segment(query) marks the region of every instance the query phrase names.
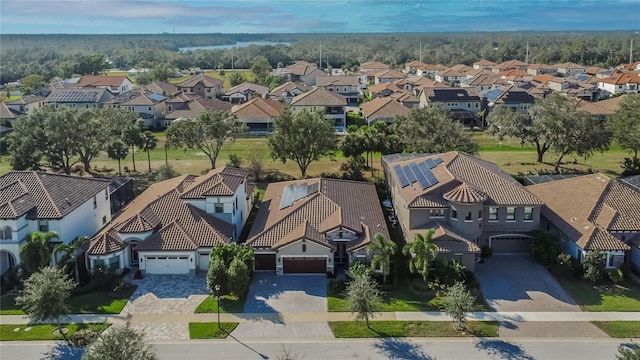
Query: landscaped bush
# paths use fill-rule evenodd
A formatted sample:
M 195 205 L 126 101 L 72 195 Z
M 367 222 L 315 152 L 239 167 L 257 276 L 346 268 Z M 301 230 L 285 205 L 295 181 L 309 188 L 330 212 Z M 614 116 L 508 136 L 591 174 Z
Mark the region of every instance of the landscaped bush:
M 623 280 L 624 276 L 623 271 L 620 269 L 613 269 L 608 271 L 608 276 L 611 281 L 616 284 L 620 283 Z
M 343 294 L 346 289 L 346 282 L 343 280 L 335 279 L 331 279 L 328 283 L 328 285 L 327 290 L 330 295 L 334 295 Z
M 558 255 L 556 263 L 561 273 L 566 276 L 572 276 L 574 273 L 574 260 L 572 256 L 568 254 L 564 253 L 562 253 Z
M 69 338 L 69 341 L 73 347 L 87 347 L 99 336 L 98 332 L 92 329 L 81 329 L 72 334 Z
M 126 281 L 123 279 L 119 279 L 113 289 L 113 292 L 123 292 L 129 290 L 133 285 L 127 281 Z
M 545 266 L 553 265 L 557 261 L 560 250 L 559 244 L 560 240 L 557 234 L 540 230 L 533 231 L 532 253 L 534 260 Z
M 96 289 L 103 290 L 109 288 L 109 285 L 113 283 L 115 277 L 110 270 L 103 266 L 99 266 L 94 269 L 91 282 L 93 283 Z
M 481 258 L 483 259 L 490 258 L 493 254 L 493 249 L 488 246 L 483 246 L 481 249 Z
M 606 269 L 605 258 L 599 250 L 594 251 L 590 252 L 585 256 L 584 265 L 584 278 L 593 283 L 597 283 L 603 280 L 607 276 Z
M 240 156 L 234 153 L 231 153 L 227 162 L 226 165 L 227 166 L 235 168 L 240 168 L 242 164 L 243 161 Z

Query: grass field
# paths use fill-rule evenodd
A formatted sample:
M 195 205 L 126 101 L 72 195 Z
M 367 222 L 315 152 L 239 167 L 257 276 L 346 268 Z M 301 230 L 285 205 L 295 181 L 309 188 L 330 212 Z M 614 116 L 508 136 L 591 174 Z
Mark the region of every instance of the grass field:
M 495 321 L 474 321 L 465 323 L 466 330 L 462 332 L 455 330 L 452 322 L 444 321 L 370 321 L 370 327 L 366 326 L 365 322 L 361 321 L 340 321 L 338 322 L 329 322 L 329 326 L 336 338 L 376 338 L 399 337 L 469 337 L 473 336 L 482 337 L 493 337 L 498 336 L 498 323 Z
M 46 340 L 62 340 L 63 337 L 54 333 L 58 326 L 49 324 L 39 325 L 22 325 L 0 324 L 0 341 L 23 341 Z M 79 330 L 84 329 L 92 329 L 101 332 L 108 328 L 112 324 L 106 323 L 87 323 L 79 324 L 74 323 L 70 324 L 63 324 L 63 327 L 68 329 L 67 338 Z

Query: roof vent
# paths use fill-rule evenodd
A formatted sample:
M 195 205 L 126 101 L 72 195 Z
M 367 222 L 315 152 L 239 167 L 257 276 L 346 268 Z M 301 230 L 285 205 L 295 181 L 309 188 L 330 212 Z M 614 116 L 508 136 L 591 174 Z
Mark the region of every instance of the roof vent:
M 577 218 L 576 217 L 572 217 L 571 220 L 573 222 L 577 221 Z

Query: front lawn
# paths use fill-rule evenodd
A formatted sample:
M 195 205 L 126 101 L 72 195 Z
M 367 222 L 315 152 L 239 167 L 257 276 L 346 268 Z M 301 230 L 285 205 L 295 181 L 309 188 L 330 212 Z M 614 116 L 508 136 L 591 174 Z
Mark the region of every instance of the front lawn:
M 221 329 L 218 329 L 218 325 L 217 322 L 189 322 L 189 333 L 190 339 L 221 339 L 225 338 L 237 327 L 238 323 L 236 322 L 221 322 L 220 325 Z
M 127 290 L 120 292 L 108 292 L 98 291 L 86 294 L 74 296 L 70 297 L 67 303 L 70 309 L 70 314 L 119 314 L 125 306 L 136 287 L 133 286 Z M 0 315 L 21 315 L 25 313 L 15 305 L 15 295 L 5 295 L 0 298 Z
M 382 304 L 379 311 L 383 312 L 406 311 L 440 311 L 443 306 L 443 298 L 435 295 L 433 291 L 414 290 L 409 287 L 407 279 L 400 279 L 395 289 L 388 291 L 381 291 Z M 327 301 L 329 312 L 349 312 L 349 302 L 345 298 L 343 293 L 333 293 L 328 290 L 328 296 Z M 477 300 L 474 311 L 488 311 L 489 309 L 484 299 L 479 293 L 472 291 Z
M 220 304 L 220 313 L 243 313 L 246 297 L 238 298 L 234 296 L 226 295 L 221 298 Z M 217 301 L 215 296 L 210 295 L 199 304 L 194 313 L 217 313 Z
M 498 321 L 474 321 L 465 323 L 466 331 L 462 332 L 456 331 L 453 327 L 453 322 L 443 321 L 370 321 L 370 328 L 367 328 L 366 323 L 361 321 L 340 321 L 336 322 L 328 322 L 329 326 L 336 338 L 367 338 L 390 337 L 468 337 L 472 336 L 483 337 L 494 337 L 498 335 Z
M 0 341 L 20 341 L 43 340 L 61 340 L 64 338 L 60 335 L 54 334 L 54 331 L 57 330 L 57 326 L 52 324 L 32 325 L 22 325 L 0 324 Z M 98 332 L 101 332 L 108 328 L 111 324 L 107 323 L 86 323 L 80 324 L 72 323 L 70 324 L 63 324 L 63 327 L 68 329 L 67 336 L 68 337 L 72 335 L 77 331 L 83 329 L 92 329 Z
M 603 312 L 608 311 L 640 311 L 640 287 L 629 282 L 617 285 L 601 285 L 595 286 L 582 279 L 567 278 L 562 276 L 555 277 L 583 311 Z
M 592 323 L 603 331 L 610 336 L 616 338 L 640 338 L 640 321 L 593 321 Z

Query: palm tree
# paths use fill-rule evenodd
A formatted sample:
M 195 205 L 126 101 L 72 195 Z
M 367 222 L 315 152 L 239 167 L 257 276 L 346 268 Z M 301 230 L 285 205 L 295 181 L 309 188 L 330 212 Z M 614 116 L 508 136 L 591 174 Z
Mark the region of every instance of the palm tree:
M 54 255 L 56 255 L 59 253 L 64 252 L 64 255 L 60 258 L 59 264 L 65 265 L 72 261 L 74 264 L 74 271 L 76 283 L 80 282 L 79 276 L 78 261 L 78 252 L 88 240 L 89 238 L 85 236 L 75 238 L 72 242 L 67 244 L 65 243 L 61 243 L 56 246 L 53 251 Z
M 122 175 L 121 168 L 121 160 L 125 159 L 128 154 L 128 149 L 127 145 L 123 142 L 119 140 L 116 140 L 107 146 L 107 151 L 109 158 L 114 159 L 118 161 L 119 173 L 120 177 Z
M 148 161 L 148 169 L 150 173 L 151 171 L 150 154 L 150 151 L 156 148 L 157 143 L 157 139 L 153 134 L 151 131 L 145 131 L 142 135 L 142 140 L 140 144 L 140 149 L 147 153 Z
M 26 243 L 20 247 L 19 251 L 25 270 L 29 273 L 34 273 L 45 267 L 50 265 L 51 261 L 51 251 L 49 247 L 50 242 L 53 238 L 58 239 L 57 233 L 50 231 L 48 232 L 33 232 L 28 234 L 26 238 Z
M 397 247 L 396 243 L 386 238 L 380 233 L 376 233 L 373 239 L 367 248 L 373 255 L 371 263 L 371 266 L 374 270 L 378 268 L 383 272 L 383 284 L 386 283 L 387 277 L 390 271 L 391 257 L 395 254 Z
M 126 145 L 131 146 L 131 150 L 133 166 L 133 171 L 136 172 L 135 155 L 135 148 L 141 146 L 143 129 L 139 123 L 134 123 L 136 124 L 131 124 L 126 127 L 123 131 L 122 136 L 122 140 Z
M 414 237 L 414 241 L 404 246 L 403 251 L 405 255 L 410 256 L 409 263 L 409 268 L 412 273 L 419 273 L 426 282 L 429 271 L 430 263 L 437 257 L 437 246 L 433 243 L 432 238 L 435 232 L 435 229 L 428 229 L 426 236 L 417 233 Z

